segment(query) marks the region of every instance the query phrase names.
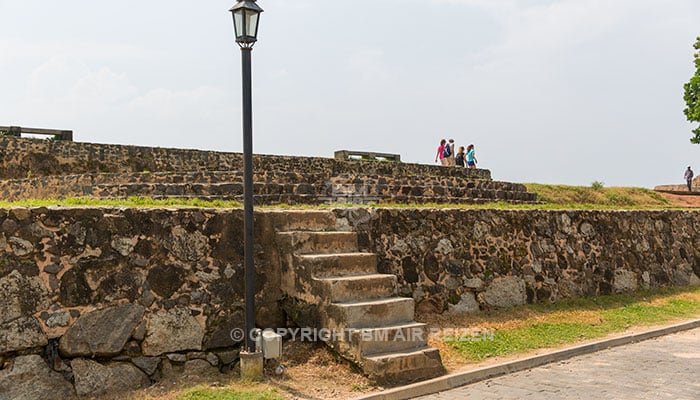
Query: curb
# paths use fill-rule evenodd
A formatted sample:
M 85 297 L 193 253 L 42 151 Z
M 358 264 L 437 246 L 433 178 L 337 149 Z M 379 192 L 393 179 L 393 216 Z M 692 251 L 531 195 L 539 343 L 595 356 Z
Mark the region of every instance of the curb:
M 469 371 L 455 373 L 425 381 L 391 389 L 376 393 L 354 398 L 353 400 L 402 400 L 437 393 L 496 377 L 541 366 L 547 364 L 564 360 L 577 356 L 593 353 L 602 350 L 629 344 L 700 327 L 700 319 L 690 321 L 644 332 L 594 342 L 544 354 Z

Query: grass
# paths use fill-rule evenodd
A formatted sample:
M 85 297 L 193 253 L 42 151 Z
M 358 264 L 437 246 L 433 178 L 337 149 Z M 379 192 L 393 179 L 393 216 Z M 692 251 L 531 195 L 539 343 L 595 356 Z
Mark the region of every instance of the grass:
M 601 185 L 592 185 L 591 187 L 541 184 L 531 183 L 526 184 L 528 191 L 536 193 L 539 201 L 543 201 L 552 206 L 556 205 L 579 208 L 593 207 L 614 208 L 651 208 L 668 207 L 672 204 L 664 197 L 650 189 L 631 187 L 614 187 L 606 188 Z
M 326 209 L 355 207 L 376 208 L 399 208 L 403 209 L 420 208 L 455 209 L 527 209 L 550 210 L 573 209 L 588 210 L 657 209 L 684 208 L 675 205 L 659 194 L 649 189 L 630 187 L 591 187 L 539 184 L 531 183 L 526 185 L 528 191 L 536 193 L 537 199 L 544 204 L 524 204 L 520 205 L 503 202 L 498 202 L 483 204 L 439 204 L 435 203 L 417 204 L 370 204 L 362 205 L 347 203 L 312 205 L 279 205 L 259 206 L 258 209 Z M 130 197 L 126 199 L 104 199 L 82 198 L 52 199 L 33 199 L 17 201 L 0 201 L 0 208 L 53 206 L 86 207 L 99 207 L 103 206 L 118 207 L 153 208 L 173 207 L 178 208 L 242 208 L 242 204 L 237 201 L 189 199 L 184 198 L 156 199 L 141 197 Z
M 197 386 L 186 391 L 177 397 L 177 400 L 257 400 L 283 400 L 283 397 L 277 393 L 276 389 L 254 390 L 256 389 L 246 390 L 241 390 L 226 388 L 212 388 L 204 386 Z
M 220 200 L 206 200 L 181 198 L 163 199 L 156 199 L 144 197 L 130 197 L 125 199 L 106 199 L 84 198 L 48 199 L 32 199 L 17 201 L 0 201 L 0 208 L 23 207 L 39 207 L 58 206 L 81 207 L 98 207 L 102 206 L 119 207 L 152 208 L 175 207 L 210 208 L 241 208 L 242 204 L 236 201 Z
M 555 347 L 584 340 L 599 338 L 634 327 L 646 326 L 665 323 L 680 319 L 697 317 L 700 313 L 700 287 L 691 290 L 669 289 L 656 293 L 642 292 L 631 294 L 603 296 L 596 298 L 584 298 L 568 299 L 555 304 L 546 304 L 528 305 L 506 310 L 500 310 L 489 316 L 477 317 L 475 322 L 488 329 L 494 329 L 493 336 L 486 340 L 474 341 L 454 341 L 447 344 L 467 361 L 478 361 L 497 356 L 506 356 L 543 348 Z

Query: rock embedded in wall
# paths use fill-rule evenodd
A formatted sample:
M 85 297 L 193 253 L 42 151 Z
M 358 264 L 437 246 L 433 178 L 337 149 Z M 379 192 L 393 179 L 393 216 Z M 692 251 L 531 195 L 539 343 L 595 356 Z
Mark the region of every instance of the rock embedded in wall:
M 20 317 L 9 322 L 3 323 L 0 327 L 0 354 L 25 350 L 44 346 L 48 344 L 48 339 L 39 322 L 33 317 Z
M 0 371 L 0 398 L 16 400 L 68 400 L 77 398 L 73 385 L 59 373 L 52 370 L 39 355 L 28 355 L 15 358 L 11 367 Z
M 144 316 L 144 308 L 138 305 L 128 304 L 116 306 L 93 311 L 84 315 L 77 319 L 60 340 L 60 352 L 64 357 L 110 357 L 115 356 L 122 352 L 126 343 Z
M 484 303 L 491 307 L 505 308 L 512 307 L 516 305 L 521 305 L 526 303 L 526 288 L 525 283 L 520 277 L 504 277 L 494 279 L 481 295 Z
M 147 322 L 146 337 L 142 344 L 142 351 L 145 356 L 156 356 L 167 353 L 172 353 L 184 351 L 201 350 L 204 336 L 204 331 L 202 327 L 192 315 L 189 309 L 182 307 L 177 307 L 169 310 L 163 310 L 147 315 Z
M 149 387 L 151 383 L 147 375 L 133 364 L 129 363 L 120 362 L 103 365 L 95 361 L 79 358 L 72 361 L 72 366 L 75 382 L 75 390 L 79 396 L 98 396 L 110 393 L 117 393 Z

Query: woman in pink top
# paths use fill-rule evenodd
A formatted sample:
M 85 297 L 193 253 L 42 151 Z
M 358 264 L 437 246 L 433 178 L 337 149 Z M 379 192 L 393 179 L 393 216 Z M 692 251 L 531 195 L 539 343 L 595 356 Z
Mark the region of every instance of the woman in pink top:
M 446 160 L 444 157 L 444 148 L 446 145 L 446 140 L 442 139 L 438 148 L 435 160 L 436 164 L 437 163 L 439 158 L 440 160 L 442 165 L 446 165 Z

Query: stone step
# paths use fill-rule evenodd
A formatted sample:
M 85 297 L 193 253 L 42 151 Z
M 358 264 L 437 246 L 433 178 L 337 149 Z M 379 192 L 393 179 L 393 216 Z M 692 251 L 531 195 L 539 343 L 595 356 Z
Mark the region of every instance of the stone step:
M 384 326 L 376 328 L 350 329 L 346 330 L 346 350 L 353 359 L 358 360 L 367 355 L 405 351 L 416 350 L 427 346 L 428 332 L 427 325 L 423 323 L 413 322 Z
M 358 251 L 357 233 L 348 231 L 290 231 L 288 232 L 278 232 L 278 237 L 289 245 L 294 254 L 324 254 L 347 253 Z
M 140 196 L 144 197 L 167 196 L 192 197 L 205 196 L 242 196 L 244 192 L 244 183 L 228 182 L 218 182 L 216 183 L 128 183 L 100 184 L 93 186 L 90 190 L 90 195 L 98 197 L 110 196 L 115 197 L 125 197 Z M 253 193 L 257 195 L 305 195 L 324 196 L 324 186 L 307 183 L 272 183 L 256 182 L 253 186 Z
M 509 190 L 505 188 L 470 188 L 466 186 L 450 186 L 434 184 L 426 185 L 402 185 L 390 184 L 386 185 L 381 184 L 377 185 L 349 185 L 339 186 L 337 185 L 332 188 L 332 195 L 336 197 L 366 197 L 389 198 L 397 196 L 426 197 L 480 198 L 510 200 L 527 200 L 534 199 L 535 194 L 527 192 L 524 190 Z
M 391 385 L 403 384 L 433 378 L 441 375 L 445 372 L 438 349 L 426 346 L 422 348 L 396 352 L 392 352 L 376 354 L 364 357 L 361 362 L 362 370 L 380 384 Z
M 322 278 L 316 280 L 321 286 L 328 299 L 332 302 L 344 303 L 347 302 L 388 298 L 396 295 L 397 285 L 397 278 L 395 275 L 381 274 L 369 274 L 367 275 L 360 275 Z
M 336 229 L 336 218 L 335 214 L 329 211 L 321 210 L 271 210 L 266 213 L 272 218 L 275 228 L 279 231 L 326 231 Z
M 352 276 L 372 274 L 377 274 L 377 255 L 373 253 L 354 252 L 352 253 L 307 254 L 305 255 L 296 255 L 296 262 L 301 268 L 311 271 L 310 275 L 316 278 L 327 278 L 341 276 Z
M 411 298 L 403 298 L 397 297 L 392 298 L 353 302 L 341 303 L 331 303 L 326 309 L 327 327 L 334 329 L 361 328 L 375 328 L 390 325 L 413 322 L 414 314 L 414 300 Z
M 462 176 L 445 176 L 423 175 L 372 175 L 350 174 L 341 174 L 330 177 L 330 183 L 334 185 L 365 185 L 369 186 L 384 185 L 415 186 L 430 186 L 435 185 L 449 187 L 464 187 L 474 189 L 497 189 L 513 191 L 526 191 L 525 185 L 517 183 L 479 179 L 472 179 Z
M 329 203 L 335 203 L 342 204 L 346 203 L 363 204 L 428 204 L 432 203 L 439 204 L 485 204 L 497 202 L 503 202 L 511 204 L 540 204 L 541 202 L 534 200 L 520 200 L 485 198 L 446 197 L 440 196 L 416 196 L 394 195 L 396 196 L 383 198 L 374 196 L 336 197 Z

